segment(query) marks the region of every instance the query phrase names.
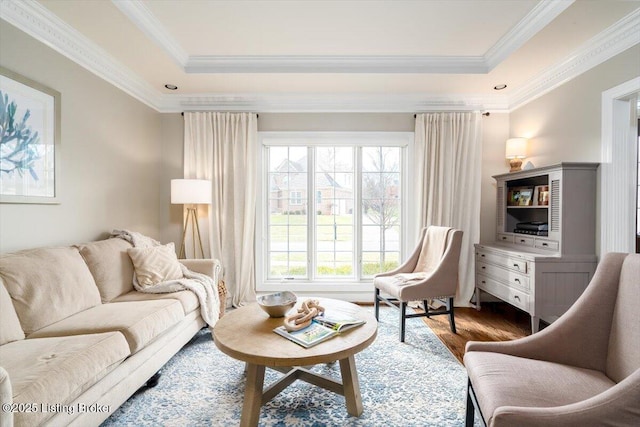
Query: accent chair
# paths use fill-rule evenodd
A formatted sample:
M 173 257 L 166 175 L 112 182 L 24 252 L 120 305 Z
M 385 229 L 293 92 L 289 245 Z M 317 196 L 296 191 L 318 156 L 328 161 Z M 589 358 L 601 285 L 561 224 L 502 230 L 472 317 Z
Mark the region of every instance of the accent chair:
M 376 275 L 373 282 L 375 290 L 374 299 L 376 320 L 379 316 L 379 306 L 381 302 L 400 310 L 400 341 L 405 342 L 406 318 L 429 317 L 436 315 L 448 314 L 451 331 L 456 334 L 453 300 L 458 286 L 458 273 L 460 252 L 463 232 L 450 227 L 430 226 L 422 229 L 419 243 L 410 257 L 404 263 L 394 270 Z M 423 301 L 425 313 L 406 314 L 407 304 L 411 301 Z M 447 307 L 434 310 L 430 309 L 428 303 L 430 299 L 442 300 Z
M 611 253 L 603 257 L 590 283 L 582 295 L 563 316 L 543 330 L 530 336 L 508 342 L 467 342 L 464 360 L 469 379 L 468 384 L 466 426 L 474 426 L 475 409 L 479 413 L 483 424 L 494 427 L 511 426 L 579 427 L 598 426 L 640 426 L 640 254 Z

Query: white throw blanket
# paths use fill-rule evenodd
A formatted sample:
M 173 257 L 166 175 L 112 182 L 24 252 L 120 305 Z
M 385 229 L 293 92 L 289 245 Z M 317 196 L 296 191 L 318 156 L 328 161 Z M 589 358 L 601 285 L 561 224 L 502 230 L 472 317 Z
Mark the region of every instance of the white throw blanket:
M 197 297 L 200 303 L 201 315 L 210 328 L 213 328 L 219 317 L 220 313 L 220 304 L 218 290 L 218 286 L 211 277 L 207 275 L 191 271 L 180 262 L 183 278 L 159 283 L 151 286 L 141 286 L 138 282 L 135 271 L 133 277 L 133 284 L 135 289 L 140 292 L 149 293 L 168 293 L 186 290 L 193 292 Z M 121 238 L 128 241 L 136 248 L 144 248 L 162 245 L 161 243 L 149 237 L 137 232 L 133 232 L 126 230 L 113 230 L 110 236 Z

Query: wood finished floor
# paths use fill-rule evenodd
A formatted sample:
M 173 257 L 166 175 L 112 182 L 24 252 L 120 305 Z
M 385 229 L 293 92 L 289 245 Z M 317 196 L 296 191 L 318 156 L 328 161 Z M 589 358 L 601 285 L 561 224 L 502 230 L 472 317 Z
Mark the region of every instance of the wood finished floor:
M 505 303 L 495 302 L 497 303 L 483 303 L 480 312 L 474 308 L 455 308 L 455 319 L 457 334 L 453 334 L 450 329 L 447 315 L 435 316 L 431 318 L 421 318 L 407 319 L 407 322 L 425 322 L 458 360 L 462 363 L 466 341 L 505 341 L 523 337 L 531 334 L 530 317 L 525 313 Z M 422 310 L 415 309 L 420 313 Z

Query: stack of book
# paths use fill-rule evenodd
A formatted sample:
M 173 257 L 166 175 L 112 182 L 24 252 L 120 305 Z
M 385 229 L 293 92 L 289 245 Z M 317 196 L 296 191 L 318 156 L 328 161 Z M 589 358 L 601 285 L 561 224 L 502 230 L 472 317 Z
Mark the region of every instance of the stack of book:
M 524 234 L 540 236 L 548 236 L 548 223 L 544 222 L 532 221 L 534 222 L 525 222 L 517 223 L 513 233 Z

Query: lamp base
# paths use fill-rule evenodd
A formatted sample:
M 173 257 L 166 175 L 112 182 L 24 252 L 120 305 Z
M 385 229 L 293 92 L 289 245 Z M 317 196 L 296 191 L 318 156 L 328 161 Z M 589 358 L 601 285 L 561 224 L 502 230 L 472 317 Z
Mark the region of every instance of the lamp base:
M 197 207 L 187 207 L 187 215 L 184 223 L 182 243 L 178 257 L 180 259 L 186 259 L 186 237 L 188 232 L 188 228 L 191 227 L 192 240 L 193 248 L 193 257 L 197 259 L 196 244 L 197 242 L 202 258 L 204 258 L 204 252 L 202 243 L 201 238 L 197 216 Z
M 511 167 L 509 172 L 516 172 L 521 170 L 522 162 L 522 160 L 520 159 L 509 159 L 510 167 Z

